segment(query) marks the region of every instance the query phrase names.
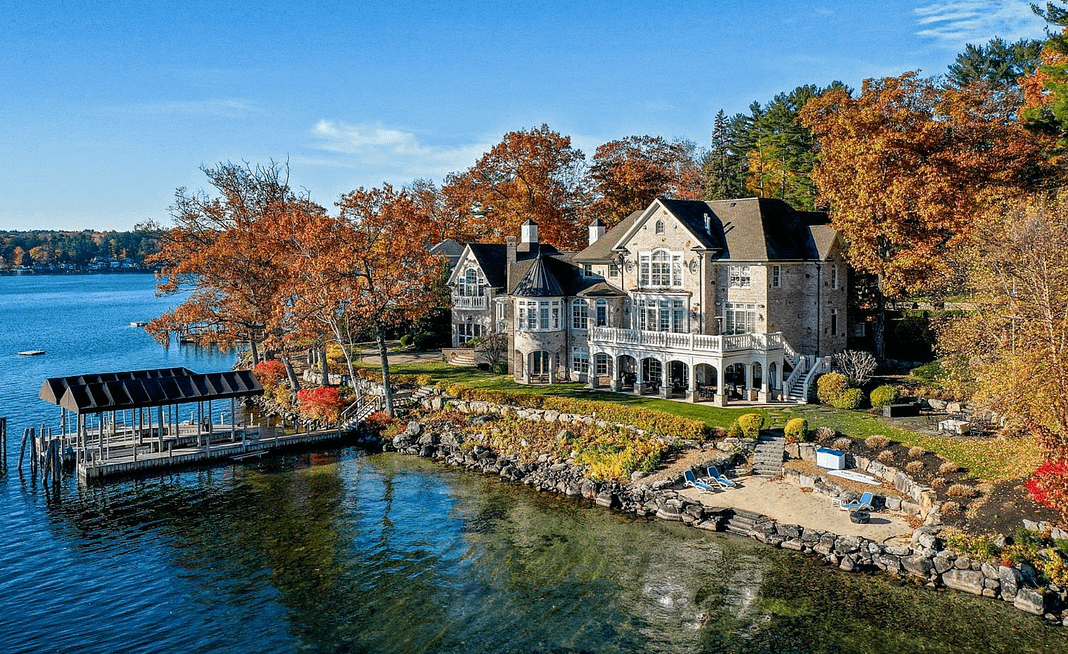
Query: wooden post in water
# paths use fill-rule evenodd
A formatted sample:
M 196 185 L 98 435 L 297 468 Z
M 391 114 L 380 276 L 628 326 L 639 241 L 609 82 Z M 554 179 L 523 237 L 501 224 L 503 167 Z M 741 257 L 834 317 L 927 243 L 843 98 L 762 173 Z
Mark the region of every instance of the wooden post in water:
M 29 428 L 30 452 L 30 469 L 31 475 L 35 476 L 37 472 L 38 456 L 38 446 L 35 428 Z
M 0 468 L 6 473 L 8 467 L 7 456 L 7 421 L 6 417 L 0 417 Z

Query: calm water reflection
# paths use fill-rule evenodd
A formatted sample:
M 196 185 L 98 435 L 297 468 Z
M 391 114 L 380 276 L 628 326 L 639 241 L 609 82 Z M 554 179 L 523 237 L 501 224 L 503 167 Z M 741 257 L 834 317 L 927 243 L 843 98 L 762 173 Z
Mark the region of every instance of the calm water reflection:
M 82 488 L 68 479 L 54 497 L 14 473 L 0 479 L 0 652 L 493 652 L 1056 652 L 1068 652 L 1068 634 L 996 602 L 899 586 L 877 578 L 848 575 L 742 539 L 632 518 L 411 458 L 364 454 L 349 449 Z M 233 355 L 186 349 L 163 350 L 128 322 L 158 316 L 169 300 L 153 298 L 151 276 L 129 275 L 22 279 L 0 277 L 0 414 L 12 418 L 13 432 L 57 417 L 35 394 L 46 376 L 179 365 L 203 372 L 228 368 Z M 44 348 L 46 357 L 19 358 L 15 351 Z

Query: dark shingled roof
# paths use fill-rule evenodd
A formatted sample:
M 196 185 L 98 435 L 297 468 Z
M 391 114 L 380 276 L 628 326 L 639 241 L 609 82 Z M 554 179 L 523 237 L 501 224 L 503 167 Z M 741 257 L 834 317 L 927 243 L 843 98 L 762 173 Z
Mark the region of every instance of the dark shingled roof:
M 251 372 L 246 370 L 199 374 L 184 368 L 165 369 L 87 375 L 47 379 L 39 393 L 39 397 L 76 413 L 96 413 L 146 407 L 253 396 L 263 394 L 263 388 Z M 61 389 L 63 394 L 57 399 L 54 394 Z
M 829 226 L 826 214 L 819 212 L 797 212 L 780 199 L 752 198 L 703 202 L 658 198 L 657 202 L 678 219 L 693 235 L 701 247 L 713 251 L 715 258 L 748 261 L 811 260 L 827 258 L 838 232 Z M 575 256 L 574 260 L 581 263 L 609 263 L 614 257 L 612 249 L 621 244 L 647 209 L 632 214 L 597 241 Z M 709 218 L 706 230 L 706 214 Z
M 473 256 L 482 270 L 489 285 L 495 288 L 502 288 L 506 286 L 507 252 L 507 246 L 503 244 L 492 244 L 470 243 L 469 247 Z
M 539 254 L 532 262 L 527 270 L 510 294 L 521 297 L 559 297 L 565 295 L 563 288 L 556 276 L 549 269 L 546 257 Z
M 621 221 L 595 242 L 575 255 L 574 260 L 580 263 L 609 263 L 615 256 L 612 249 L 624 234 L 628 231 L 635 221 L 645 211 L 635 211 Z

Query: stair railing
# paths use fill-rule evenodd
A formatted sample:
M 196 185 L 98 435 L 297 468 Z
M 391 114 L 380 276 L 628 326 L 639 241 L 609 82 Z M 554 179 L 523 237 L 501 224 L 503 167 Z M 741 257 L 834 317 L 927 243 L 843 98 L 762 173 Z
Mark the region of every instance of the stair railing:
M 808 372 L 804 379 L 803 386 L 803 397 L 807 404 L 810 390 L 817 377 L 822 374 L 830 371 L 832 358 L 830 357 L 816 358 L 814 364 Z
M 783 384 L 783 389 L 784 393 L 788 394 L 796 381 L 805 371 L 807 361 L 807 357 L 799 356 L 797 363 Z

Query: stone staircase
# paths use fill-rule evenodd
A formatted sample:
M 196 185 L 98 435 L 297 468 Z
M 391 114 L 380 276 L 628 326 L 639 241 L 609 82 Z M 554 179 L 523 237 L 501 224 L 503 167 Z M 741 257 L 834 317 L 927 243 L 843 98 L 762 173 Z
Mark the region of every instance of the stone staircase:
M 739 509 L 733 509 L 733 514 L 727 519 L 724 530 L 741 535 L 749 536 L 757 521 L 762 517 L 760 514 L 745 510 Z
M 753 456 L 753 473 L 759 475 L 776 476 L 782 473 L 785 449 L 785 439 L 781 437 L 762 435 L 758 439 Z
M 790 387 L 785 389 L 785 401 L 800 404 L 807 404 L 809 400 L 805 386 L 805 379 L 804 375 L 800 375 L 795 378 Z

